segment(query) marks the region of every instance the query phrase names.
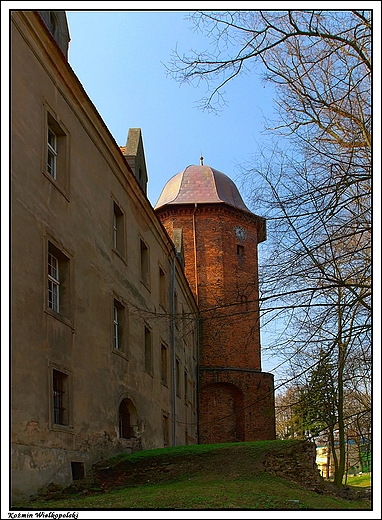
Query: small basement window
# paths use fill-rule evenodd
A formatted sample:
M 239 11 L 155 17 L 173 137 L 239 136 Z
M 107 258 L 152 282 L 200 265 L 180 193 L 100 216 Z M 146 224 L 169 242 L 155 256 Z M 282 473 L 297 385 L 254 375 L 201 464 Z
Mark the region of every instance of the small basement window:
M 71 467 L 72 479 L 75 480 L 81 480 L 85 478 L 85 469 L 84 464 L 83 462 L 79 462 L 71 461 Z

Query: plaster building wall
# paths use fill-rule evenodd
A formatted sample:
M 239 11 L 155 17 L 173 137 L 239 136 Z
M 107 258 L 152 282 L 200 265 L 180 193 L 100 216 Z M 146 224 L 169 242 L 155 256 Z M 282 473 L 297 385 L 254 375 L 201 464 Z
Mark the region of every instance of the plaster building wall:
M 95 461 L 125 450 L 144 449 L 197 442 L 196 388 L 197 378 L 197 306 L 172 243 L 154 213 L 145 193 L 147 179 L 140 130 L 134 128 L 128 160 L 144 170 L 140 183 L 74 74 L 43 20 L 35 11 L 12 11 L 11 30 L 11 123 L 12 137 L 11 174 L 12 350 L 11 370 L 12 412 L 12 492 L 14 501 L 25 499 L 50 482 L 66 485 L 83 474 Z M 140 154 L 134 163 L 134 149 Z

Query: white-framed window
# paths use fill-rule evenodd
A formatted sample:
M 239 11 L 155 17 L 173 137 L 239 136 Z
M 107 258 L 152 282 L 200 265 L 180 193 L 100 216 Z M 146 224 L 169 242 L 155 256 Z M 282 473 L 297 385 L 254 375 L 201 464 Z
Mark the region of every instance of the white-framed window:
M 184 371 L 184 401 L 187 406 L 188 404 L 188 375 L 187 371 Z
M 68 375 L 64 373 L 57 370 L 53 369 L 53 415 L 53 424 L 68 426 L 69 422 L 69 379 Z
M 167 292 L 166 277 L 165 272 L 161 269 L 163 268 L 159 267 L 159 302 L 161 306 L 165 309 L 167 308 Z
M 42 172 L 62 194 L 69 202 L 70 180 L 70 135 L 60 118 L 45 102 L 44 105 L 44 131 L 42 165 Z
M 113 246 L 116 250 L 117 249 L 117 245 L 118 227 L 117 223 L 118 221 L 117 216 L 115 211 L 114 210 L 113 217 Z
M 114 201 L 113 203 L 113 249 L 117 251 L 120 255 L 125 256 L 125 239 L 124 234 L 125 236 L 124 223 L 124 214 L 120 207 Z
M 148 288 L 149 284 L 149 249 L 145 242 L 141 239 L 140 242 L 140 258 L 141 276 L 141 280 Z
M 113 337 L 113 347 L 117 350 L 123 350 L 123 332 L 124 326 L 123 328 L 124 314 L 124 307 L 116 300 L 114 300 L 113 313 L 113 328 L 114 332 Z
M 58 146 L 58 142 L 56 134 L 50 126 L 48 126 L 47 133 L 47 171 L 49 175 L 55 179 L 57 178 L 57 164 Z
M 169 421 L 168 414 L 163 414 L 162 417 L 162 423 L 163 437 L 163 441 L 164 447 L 170 446 L 169 445 Z
M 168 351 L 167 346 L 162 343 L 161 346 L 161 383 L 167 386 L 168 382 L 168 354 L 167 356 Z
M 117 297 L 113 297 L 113 327 L 112 344 L 113 350 L 125 356 L 127 355 L 127 347 L 128 325 L 127 311 L 125 306 Z
M 50 428 L 57 431 L 64 431 L 73 434 L 73 398 L 72 375 L 70 370 L 66 367 L 49 362 L 48 371 L 49 369 L 49 418 Z
M 113 344 L 114 348 L 118 350 L 120 347 L 120 339 L 119 320 L 120 322 L 119 310 L 116 304 L 114 302 L 114 309 L 113 307 L 114 313 L 114 342 Z
M 45 310 L 56 317 L 70 324 L 72 316 L 72 305 L 71 296 L 72 292 L 71 285 L 71 258 L 68 253 L 64 250 L 62 246 L 48 238 L 45 253 L 45 271 L 46 275 L 45 284 Z
M 144 355 L 145 353 L 144 363 L 145 371 L 152 375 L 152 333 L 150 329 L 146 326 L 144 326 Z
M 49 308 L 58 313 L 59 313 L 60 309 L 60 291 L 59 268 L 59 260 L 48 251 L 48 308 Z
M 180 380 L 180 363 L 179 359 L 176 359 L 176 395 L 179 397 L 181 397 Z

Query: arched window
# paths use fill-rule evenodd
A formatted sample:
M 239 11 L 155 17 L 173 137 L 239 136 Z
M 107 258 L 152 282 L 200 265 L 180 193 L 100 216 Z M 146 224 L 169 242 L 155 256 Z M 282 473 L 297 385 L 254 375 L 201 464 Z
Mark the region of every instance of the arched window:
M 135 416 L 135 409 L 133 403 L 129 399 L 125 398 L 122 401 L 119 407 L 119 434 L 120 438 L 130 439 L 135 437 L 134 432 L 132 421 L 134 420 Z

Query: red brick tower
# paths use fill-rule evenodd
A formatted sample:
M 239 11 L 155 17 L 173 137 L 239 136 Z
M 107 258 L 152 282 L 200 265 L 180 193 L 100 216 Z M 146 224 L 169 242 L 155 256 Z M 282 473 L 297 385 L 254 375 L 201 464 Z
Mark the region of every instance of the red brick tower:
M 265 220 L 249 211 L 245 205 L 234 183 L 224 174 L 208 166 L 202 165 L 190 166 L 170 179 L 164 188 L 155 208 L 157 215 L 171 237 L 182 235 L 186 276 L 198 302 L 202 320 L 199 367 L 199 443 L 210 443 L 275 439 L 274 393 L 273 375 L 261 371 L 260 328 L 258 298 L 258 266 L 257 245 L 266 239 Z

